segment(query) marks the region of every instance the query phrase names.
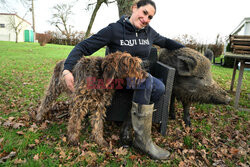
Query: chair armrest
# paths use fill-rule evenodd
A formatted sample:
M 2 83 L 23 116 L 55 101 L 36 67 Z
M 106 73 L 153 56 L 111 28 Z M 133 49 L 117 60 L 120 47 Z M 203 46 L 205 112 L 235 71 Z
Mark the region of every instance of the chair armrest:
M 169 111 L 170 105 L 171 97 L 173 86 L 175 74 L 175 69 L 158 61 L 152 66 L 150 73 L 155 77 L 162 80 L 165 86 L 165 92 L 163 96 L 160 99 L 157 105 L 156 106 L 156 112 L 154 112 L 153 117 L 153 122 L 157 123 L 161 123 L 161 127 L 160 131 L 162 135 L 166 135 L 167 124 Z

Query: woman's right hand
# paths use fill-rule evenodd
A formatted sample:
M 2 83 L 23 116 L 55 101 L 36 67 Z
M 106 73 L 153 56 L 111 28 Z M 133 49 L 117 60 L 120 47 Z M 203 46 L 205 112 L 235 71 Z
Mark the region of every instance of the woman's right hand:
M 68 70 L 64 70 L 63 73 L 63 77 L 69 90 L 72 92 L 76 91 L 74 89 L 74 77 L 72 73 Z

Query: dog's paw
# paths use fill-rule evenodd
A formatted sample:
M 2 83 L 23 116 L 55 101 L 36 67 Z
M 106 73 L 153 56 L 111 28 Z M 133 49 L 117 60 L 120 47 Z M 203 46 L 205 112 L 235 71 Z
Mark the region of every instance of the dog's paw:
M 41 123 L 43 120 L 43 116 L 42 115 L 38 113 L 35 118 L 35 119 L 37 123 Z
M 109 147 L 109 145 L 107 141 L 101 136 L 99 136 L 91 135 L 90 138 L 90 140 L 94 141 L 95 143 L 102 147 Z
M 69 145 L 72 146 L 78 146 L 79 144 L 79 142 L 77 141 L 69 141 Z
M 69 135 L 68 140 L 69 145 L 74 146 L 78 146 L 79 145 L 79 141 L 77 137 L 74 135 Z
M 107 141 L 103 139 L 97 139 L 96 142 L 99 146 L 104 147 L 109 147 L 109 145 Z

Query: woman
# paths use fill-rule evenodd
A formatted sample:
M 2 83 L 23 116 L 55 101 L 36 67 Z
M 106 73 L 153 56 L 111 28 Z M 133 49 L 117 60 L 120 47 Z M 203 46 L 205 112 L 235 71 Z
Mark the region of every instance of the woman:
M 149 25 L 149 24 L 156 12 L 156 8 L 155 3 L 151 0 L 140 0 L 132 6 L 132 15 L 129 17 L 124 16 L 115 23 L 110 24 L 89 38 L 76 45 L 69 55 L 65 62 L 63 74 L 66 84 L 71 91 L 74 91 L 74 78 L 71 72 L 74 66 L 81 57 L 90 55 L 101 48 L 105 46 L 109 47 L 109 52 L 112 53 L 118 51 L 125 51 L 129 53 L 133 56 L 136 56 L 145 61 L 149 55 L 152 44 L 171 50 L 182 48 L 184 46 L 174 41 L 160 35 L 153 29 Z M 151 138 L 151 129 L 153 108 L 154 104 L 150 104 L 150 102 L 156 102 L 163 94 L 165 90 L 164 84 L 159 79 L 155 78 L 149 74 L 148 78 L 141 85 L 145 84 L 144 89 L 135 89 L 134 92 L 131 112 L 132 126 L 135 132 L 133 144 L 142 151 L 155 159 L 167 159 L 170 154 L 167 150 L 164 150 L 156 145 Z M 124 135 L 128 135 L 129 123 L 125 123 L 126 126 L 122 129 Z M 121 138 L 125 140 L 127 136 Z

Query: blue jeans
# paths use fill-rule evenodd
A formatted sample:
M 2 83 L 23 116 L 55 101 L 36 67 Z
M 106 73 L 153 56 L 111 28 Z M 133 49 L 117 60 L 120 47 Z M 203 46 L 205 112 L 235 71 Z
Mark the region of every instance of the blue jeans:
M 141 104 L 150 104 L 150 102 L 156 103 L 164 93 L 165 91 L 165 86 L 162 81 L 156 78 L 149 74 L 149 75 L 145 81 L 140 84 L 139 88 L 135 88 L 134 91 L 133 98 L 133 102 Z

